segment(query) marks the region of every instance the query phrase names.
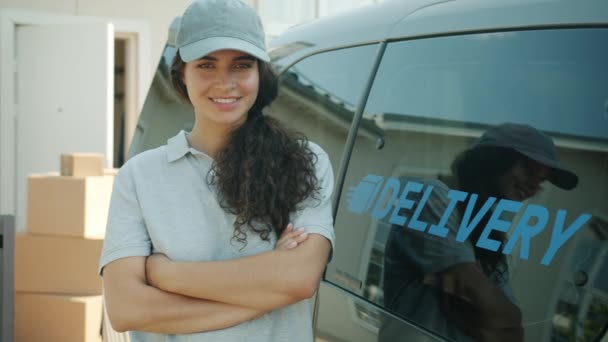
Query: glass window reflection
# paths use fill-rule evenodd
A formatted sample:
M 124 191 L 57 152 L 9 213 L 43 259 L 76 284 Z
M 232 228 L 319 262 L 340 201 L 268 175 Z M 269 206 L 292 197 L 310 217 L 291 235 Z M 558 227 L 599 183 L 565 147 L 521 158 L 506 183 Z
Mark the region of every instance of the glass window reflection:
M 358 136 L 346 178 L 336 221 L 336 233 L 340 244 L 326 274 L 328 280 L 412 322 L 453 340 L 468 340 L 482 324 L 450 323 L 441 302 L 447 297 L 453 308 L 467 309 L 459 317 L 473 317 L 470 296 L 443 288 L 448 278 L 437 277 L 444 271 L 465 263 L 477 267 L 508 301 L 495 302 L 487 309 L 514 313 L 511 305 L 516 306 L 521 314 L 522 337 L 505 325 L 494 331 L 498 336 L 512 340 L 541 341 L 585 340 L 598 333 L 608 320 L 603 247 L 606 243 L 608 207 L 608 91 L 604 77 L 608 74 L 608 29 L 578 29 L 540 30 L 453 36 L 396 42 L 388 46 L 365 109 L 364 118 L 380 132 L 386 144 L 379 149 L 374 137 Z M 478 150 L 481 135 L 505 123 L 528 127 L 531 135 L 519 144 L 493 147 L 466 158 L 480 161 L 462 164 L 460 174 L 470 174 L 468 182 L 479 185 L 464 187 L 455 166 L 467 151 Z M 455 240 L 464 217 L 473 218 L 481 211 L 473 233 L 461 241 Z M 454 226 L 452 239 L 428 233 L 433 224 L 439 234 L 440 228 Z M 463 191 L 467 197 L 450 207 L 455 191 Z M 356 199 L 364 190 L 381 203 Z M 473 193 L 479 201 L 467 215 L 467 204 Z M 383 192 L 389 179 L 398 180 L 392 190 Z M 548 141 L 555 145 L 553 151 L 536 145 Z M 380 328 L 380 334 L 389 341 L 389 327 Z M 390 219 L 399 217 L 407 219 L 398 225 Z M 419 225 L 408 226 L 413 216 Z M 409 195 L 399 197 L 409 185 Z M 420 211 L 415 211 L 420 203 L 427 203 Z M 429 184 L 434 187 L 425 199 Z M 490 197 L 495 199 L 484 208 Z M 455 214 L 443 216 L 449 210 Z

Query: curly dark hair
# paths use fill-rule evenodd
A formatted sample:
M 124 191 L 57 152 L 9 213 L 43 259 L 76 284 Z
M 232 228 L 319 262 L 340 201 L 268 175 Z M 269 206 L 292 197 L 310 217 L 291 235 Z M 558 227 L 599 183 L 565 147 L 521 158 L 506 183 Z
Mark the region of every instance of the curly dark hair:
M 231 132 L 228 142 L 218 153 L 207 176 L 207 182 L 216 187 L 220 204 L 224 210 L 236 216 L 233 239 L 247 246 L 247 229 L 258 234 L 263 240 L 268 241 L 273 230 L 279 237 L 290 221 L 290 213 L 299 210 L 303 201 L 308 198 L 318 199 L 319 187 L 315 169 L 317 157 L 309 146 L 308 140 L 304 134 L 287 128 L 275 119 L 264 115 L 261 110 L 268 105 L 276 98 L 278 91 L 278 81 L 265 62 L 258 60 L 258 68 L 260 81 L 258 95 L 247 116 L 246 122 Z M 179 95 L 189 100 L 186 89 L 181 78 L 185 64 L 177 52 L 171 67 L 171 82 Z
M 473 209 L 472 216 L 476 215 L 489 197 L 501 197 L 497 182 L 498 178 L 506 172 L 520 160 L 526 160 L 525 156 L 513 149 L 495 146 L 480 146 L 462 152 L 453 162 L 451 166 L 452 173 L 456 178 L 458 189 L 466 192 L 478 194 L 478 198 Z M 469 238 L 473 243 L 475 254 L 485 273 L 489 275 L 495 272 L 503 282 L 507 279 L 503 276 L 507 270 L 506 258 L 504 254 L 475 246 L 483 229 L 474 229 Z M 494 230 L 488 235 L 491 239 L 502 242 L 506 241 L 506 233 Z M 481 220 L 477 227 L 486 226 L 492 213 L 488 211 Z M 462 215 L 466 206 L 463 202 L 458 202 L 458 209 Z

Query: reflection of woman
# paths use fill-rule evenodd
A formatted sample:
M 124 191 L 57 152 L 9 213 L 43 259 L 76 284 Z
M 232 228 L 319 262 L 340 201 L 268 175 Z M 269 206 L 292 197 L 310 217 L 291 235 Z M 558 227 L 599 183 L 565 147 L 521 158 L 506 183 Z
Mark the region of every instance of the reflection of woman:
M 523 339 L 520 310 L 515 303 L 509 283 L 509 270 L 504 254 L 489 251 L 475 245 L 492 213 L 485 214 L 465 243 L 455 242 L 455 236 L 465 210 L 466 204 L 460 201 L 445 225 L 450 229 L 447 238 L 440 237 L 399 226 L 392 226 L 385 252 L 385 306 L 443 335 L 459 341 L 473 339 L 483 341 L 515 341 Z M 503 124 L 488 130 L 473 147 L 460 154 L 453 162 L 452 169 L 456 189 L 479 195 L 472 216 L 476 214 L 489 197 L 494 197 L 522 201 L 534 196 L 540 189 L 540 185 L 545 179 L 564 189 L 573 189 L 579 180 L 576 175 L 562 168 L 556 160 L 553 143 L 550 138 L 530 126 L 514 124 Z M 420 220 L 431 223 L 438 223 L 448 205 L 448 187 L 440 181 L 429 181 L 434 187 L 433 193 L 422 211 Z M 505 234 L 494 229 L 489 238 L 505 242 Z M 390 327 L 384 327 L 385 334 Z
M 285 128 L 276 121 L 262 115 L 262 109 L 276 97 L 276 81 L 268 70 L 263 31 L 255 11 L 239 0 L 204 0 L 192 2 L 182 17 L 177 39 L 178 53 L 172 65 L 173 82 L 179 93 L 192 103 L 195 115 L 194 129 L 189 133 L 182 131 L 159 148 L 139 154 L 125 164 L 116 179 L 111 205 L 106 238 L 100 264 L 103 276 L 107 307 L 112 325 L 118 330 L 130 330 L 133 341 L 312 341 L 312 319 L 310 298 L 315 291 L 330 252 L 333 234 L 330 200 L 333 184 L 333 176 L 327 154 L 319 147 Z

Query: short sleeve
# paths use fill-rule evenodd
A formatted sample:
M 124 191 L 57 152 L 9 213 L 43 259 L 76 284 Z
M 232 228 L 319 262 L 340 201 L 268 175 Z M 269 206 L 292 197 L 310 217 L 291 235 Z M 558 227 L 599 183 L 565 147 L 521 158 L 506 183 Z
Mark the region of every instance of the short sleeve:
M 98 271 L 101 275 L 104 267 L 111 262 L 122 258 L 136 256 L 147 256 L 151 254 L 151 241 L 145 224 L 132 175 L 133 169 L 133 164 L 126 163 L 117 175 L 114 184 L 111 199 L 105 238 Z
M 311 143 L 311 148 L 316 155 L 317 159 L 315 166 L 318 184 L 320 188 L 317 194 L 305 200 L 299 211 L 292 215 L 292 222 L 296 229 L 302 227 L 310 234 L 318 234 L 323 236 L 329 240 L 333 250 L 335 242 L 335 236 L 333 224 L 332 209 L 332 205 L 331 201 L 334 187 L 334 177 L 330 161 L 327 153 L 318 146 Z
M 473 248 L 469 241 L 461 242 L 456 241 L 456 235 L 460 222 L 460 216 L 457 210 L 453 210 L 445 225 L 448 230 L 448 236 L 441 237 L 409 228 L 405 226 L 393 225 L 389 237 L 391 247 L 399 250 L 397 254 L 408 264 L 412 265 L 419 272 L 426 275 L 438 272 L 456 264 L 465 263 L 475 263 L 475 256 Z M 433 186 L 433 190 L 418 219 L 431 224 L 437 224 L 440 220 L 449 204 L 448 189 L 442 182 L 426 182 Z M 406 212 L 405 216 L 411 217 L 412 212 Z

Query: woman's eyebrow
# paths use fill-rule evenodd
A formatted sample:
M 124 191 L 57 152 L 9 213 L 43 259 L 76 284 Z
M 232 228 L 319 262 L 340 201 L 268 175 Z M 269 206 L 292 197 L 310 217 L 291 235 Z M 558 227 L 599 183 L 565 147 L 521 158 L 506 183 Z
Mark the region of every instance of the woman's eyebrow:
M 233 61 L 247 60 L 251 61 L 255 61 L 256 59 L 255 57 L 248 55 L 241 55 L 234 58 L 233 57 Z M 199 59 L 200 60 L 205 60 L 218 61 L 218 59 L 214 57 L 210 56 L 204 56 Z
M 248 55 L 242 55 L 234 58 L 233 61 L 245 60 L 254 61 L 256 60 L 256 58 L 252 56 Z

